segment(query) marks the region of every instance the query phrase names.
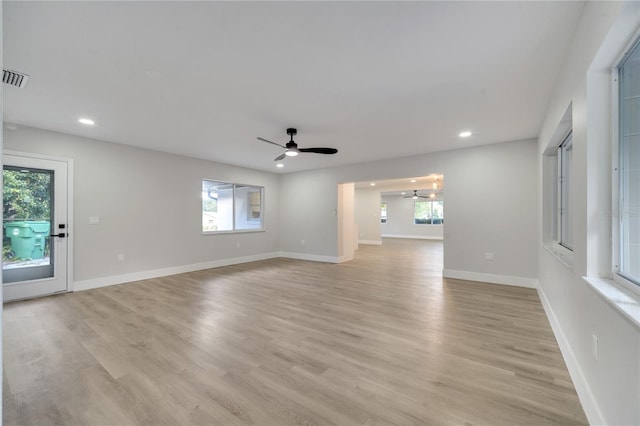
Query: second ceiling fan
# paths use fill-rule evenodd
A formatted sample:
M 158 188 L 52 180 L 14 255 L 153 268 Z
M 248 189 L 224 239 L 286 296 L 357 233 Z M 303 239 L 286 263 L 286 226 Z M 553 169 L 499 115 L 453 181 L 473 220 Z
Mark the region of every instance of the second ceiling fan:
M 423 198 L 427 199 L 436 197 L 436 193 L 431 193 L 431 194 L 427 196 L 423 195 L 418 195 L 418 190 L 413 190 L 413 195 L 406 196 L 403 198 L 412 198 L 414 199 Z
M 257 137 L 258 140 L 272 144 L 280 147 L 285 149 L 284 153 L 275 158 L 274 161 L 279 161 L 283 159 L 287 156 L 296 156 L 300 153 L 304 153 L 307 152 L 311 153 L 328 154 L 335 154 L 339 151 L 334 148 L 319 147 L 315 148 L 298 148 L 298 145 L 293 141 L 293 136 L 297 134 L 297 129 L 293 128 L 288 128 L 286 132 L 290 137 L 290 141 L 285 144 L 287 145 L 282 145 L 278 143 L 270 141 L 260 137 Z

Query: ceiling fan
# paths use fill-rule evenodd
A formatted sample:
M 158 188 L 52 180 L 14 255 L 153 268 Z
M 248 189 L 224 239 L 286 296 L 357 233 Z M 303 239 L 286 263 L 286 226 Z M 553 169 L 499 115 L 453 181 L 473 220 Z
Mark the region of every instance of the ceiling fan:
M 338 150 L 334 148 L 298 148 L 298 145 L 293 141 L 293 136 L 297 134 L 297 129 L 293 128 L 288 128 L 286 132 L 290 137 L 290 141 L 283 145 L 265 139 L 260 137 L 257 137 L 258 140 L 272 144 L 280 147 L 285 149 L 285 152 L 274 159 L 274 161 L 279 161 L 283 159 L 287 156 L 296 156 L 302 152 L 306 152 L 324 154 L 334 154 L 338 152 Z
M 411 195 L 403 197 L 404 198 L 411 198 L 415 199 L 422 198 L 428 199 L 431 198 L 435 198 L 436 194 L 437 193 L 431 193 L 431 194 L 427 196 L 423 195 L 418 195 L 417 190 L 413 190 L 413 195 Z

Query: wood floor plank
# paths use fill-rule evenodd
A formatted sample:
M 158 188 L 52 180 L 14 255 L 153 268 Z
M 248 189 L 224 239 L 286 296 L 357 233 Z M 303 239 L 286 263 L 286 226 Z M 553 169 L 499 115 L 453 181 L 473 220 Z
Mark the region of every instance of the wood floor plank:
M 127 284 L 9 304 L 3 308 L 4 343 L 3 420 L 5 425 L 332 425 L 568 425 L 586 425 L 586 419 L 536 290 L 442 278 L 442 242 L 386 239 L 382 246 L 360 246 L 355 260 L 340 265 L 287 259 L 273 259 L 135 282 Z

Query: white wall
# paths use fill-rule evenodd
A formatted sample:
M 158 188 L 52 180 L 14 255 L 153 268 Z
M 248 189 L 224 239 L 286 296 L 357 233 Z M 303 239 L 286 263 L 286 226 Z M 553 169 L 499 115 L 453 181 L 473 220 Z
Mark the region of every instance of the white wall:
M 290 256 L 296 255 L 309 259 L 332 261 L 338 262 L 338 220 L 337 213 L 338 203 L 337 186 L 339 182 L 329 173 L 325 170 L 317 170 L 303 174 L 296 178 L 299 174 L 285 175 L 281 177 L 279 214 L 280 250 Z M 286 193 L 286 197 L 281 196 Z
M 543 247 L 543 220 L 538 221 L 538 270 L 541 296 L 590 423 L 613 425 L 640 425 L 640 330 L 611 306 L 582 280 L 582 276 L 611 277 L 611 219 L 609 213 L 611 206 L 611 154 L 609 120 L 610 88 L 609 71 L 640 22 L 639 2 L 629 2 L 622 8 L 618 2 L 587 2 L 563 69 L 559 76 L 538 141 L 540 201 L 549 189 L 544 176 L 546 172 L 542 159 L 567 106 L 572 102 L 573 141 L 572 212 L 574 243 L 573 263 L 568 265 Z M 592 356 L 592 335 L 598 336 L 598 360 Z M 539 217 L 544 217 L 541 203 Z
M 382 237 L 409 238 L 428 239 L 443 240 L 444 225 L 440 224 L 434 225 L 414 223 L 414 212 L 415 214 L 414 201 L 412 198 L 403 198 L 403 196 L 383 196 L 381 201 L 387 204 L 387 223 L 381 225 Z M 446 222 L 447 206 L 445 202 L 444 207 Z M 433 200 L 438 200 L 441 198 L 437 198 Z
M 74 159 L 74 275 L 76 289 L 127 281 L 153 272 L 166 273 L 183 270 L 188 265 L 202 266 L 229 259 L 251 259 L 278 254 L 279 175 L 200 160 L 20 126 L 17 130 L 4 132 L 6 150 L 43 154 Z M 207 235 L 201 235 L 201 182 L 202 178 L 260 186 L 264 186 L 266 207 L 265 232 Z M 99 216 L 100 225 L 89 225 L 90 216 Z M 118 261 L 117 253 L 125 253 L 125 261 Z
M 474 148 L 457 150 L 283 175 L 281 179 L 281 249 L 286 252 L 299 252 L 336 257 L 336 225 L 334 211 L 337 202 L 336 187 L 340 183 L 402 178 L 409 176 L 423 176 L 433 172 L 446 175 L 446 225 L 444 229 L 444 251 L 445 273 L 451 276 L 459 276 L 488 281 L 505 281 L 525 285 L 535 284 L 537 257 L 536 231 L 537 215 L 537 166 L 536 143 L 531 140 L 496 144 Z M 493 252 L 495 261 L 484 260 L 484 252 Z M 303 247 L 299 242 L 302 238 L 307 242 Z
M 380 190 L 373 188 L 368 188 L 364 189 L 355 189 L 355 221 L 358 226 L 358 242 L 361 244 L 381 244 L 380 204 L 381 202 Z

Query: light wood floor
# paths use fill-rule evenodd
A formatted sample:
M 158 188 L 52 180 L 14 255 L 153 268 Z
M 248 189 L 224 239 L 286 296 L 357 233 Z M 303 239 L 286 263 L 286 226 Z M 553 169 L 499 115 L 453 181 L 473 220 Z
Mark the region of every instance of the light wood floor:
M 442 243 L 388 239 L 383 246 L 361 246 L 354 261 L 338 265 L 283 259 L 275 259 L 4 305 L 4 424 L 127 425 L 131 424 L 176 425 L 250 424 L 265 425 L 510 425 L 587 424 L 586 419 L 536 292 L 530 289 L 442 279 Z

